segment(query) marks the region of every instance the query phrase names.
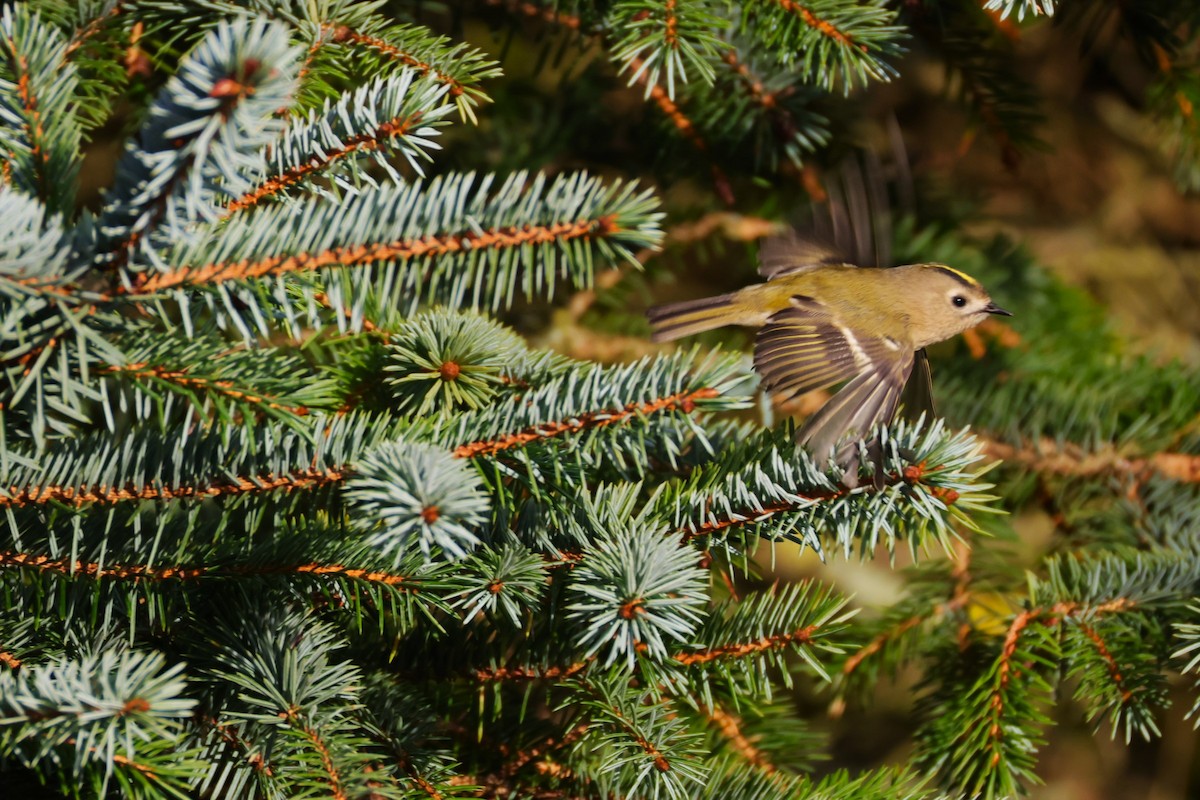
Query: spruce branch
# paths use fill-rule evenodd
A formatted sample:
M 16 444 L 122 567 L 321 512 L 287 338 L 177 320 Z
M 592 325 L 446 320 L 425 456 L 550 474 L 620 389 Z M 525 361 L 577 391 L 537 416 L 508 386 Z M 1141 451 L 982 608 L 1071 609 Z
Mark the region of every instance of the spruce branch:
M 1141 553 L 1135 551 L 1105 556 L 1051 559 L 1043 579 L 1031 576 L 1027 606 L 1010 619 L 999 648 L 976 677 L 966 671 L 943 678 L 944 684 L 924 701 L 926 722 L 919 733 L 923 763 L 937 767 L 947 781 L 962 790 L 999 798 L 1018 792 L 1023 781 L 1036 781 L 1036 756 L 1049 721 L 1042 709 L 1048 704 L 1059 668 L 1080 679 L 1079 697 L 1087 699 L 1091 719 L 1107 714 L 1116 732 L 1149 736 L 1157 729 L 1151 715 L 1165 700 L 1155 660 L 1166 656 L 1146 655 L 1146 615 L 1171 609 L 1200 579 L 1195 558 L 1168 551 Z M 1151 643 L 1151 652 L 1166 649 L 1165 641 Z
M 604 666 L 622 662 L 629 671 L 641 660 L 665 661 L 668 657 L 668 645 L 689 640 L 701 619 L 700 609 L 707 601 L 706 573 L 696 566 L 695 552 L 665 537 L 665 531 L 652 529 L 643 518 L 635 517 L 617 529 L 599 532 L 595 546 L 584 553 L 582 562 L 573 569 L 568 589 L 567 618 L 577 621 L 576 646 L 589 658 L 600 653 Z
M 790 685 L 792 668 L 788 656 L 798 655 L 807 667 L 823 679 L 829 679 L 819 659 L 841 652 L 839 638 L 853 612 L 845 613 L 846 600 L 824 587 L 809 582 L 750 594 L 740 601 L 724 601 L 709 614 L 694 640 L 694 646 L 676 654 L 675 659 L 689 670 L 689 680 L 702 703 L 711 707 L 720 695 L 729 696 L 734 703 L 749 702 L 752 698 L 771 699 L 774 680 L 781 676 L 785 685 Z
M 871 80 L 887 81 L 898 73 L 885 59 L 899 54 L 903 28 L 895 24 L 897 13 L 878 0 L 855 2 L 848 0 L 813 0 L 807 3 L 799 3 L 792 0 L 754 0 L 743 5 L 740 32 L 752 38 L 762 46 L 780 54 L 785 63 L 795 62 L 816 83 L 828 91 L 840 85 L 847 93 L 857 85 L 865 85 Z
M 1200 483 L 1200 456 L 1187 453 L 1160 452 L 1141 458 L 1123 455 L 1114 447 L 1085 452 L 1073 445 L 1064 446 L 1048 438 L 1042 438 L 1036 445 L 1019 448 L 1004 442 L 985 440 L 984 449 L 987 455 L 1008 463 L 1018 464 L 1033 470 L 1067 476 L 1088 477 L 1104 475 L 1130 476 L 1141 480 L 1152 474 L 1172 480 L 1187 483 Z
M 288 45 L 287 31 L 282 25 L 244 19 L 220 24 L 189 55 L 158 96 L 135 144 L 128 147 L 118 164 L 115 184 L 96 223 L 99 238 L 87 258 L 110 269 L 120 269 L 125 282 L 148 269 L 163 269 L 163 250 L 197 236 L 197 224 L 219 220 L 226 200 L 236 198 L 253 188 L 244 176 L 257 165 L 258 151 L 276 139 L 283 123 L 274 113 L 289 104 L 295 81 L 296 50 Z
M 448 88 L 428 78 L 417 79 L 414 70 L 407 70 L 366 85 L 300 120 L 292 120 L 278 142 L 263 150 L 263 164 L 250 172 L 256 185 L 226 206 L 230 214 L 254 207 L 268 198 L 277 198 L 298 186 L 321 191 L 318 179 L 332 181 L 342 192 L 353 193 L 362 182 L 373 186 L 373 179 L 362 169 L 361 160 L 381 168 L 395 181 L 401 177 L 388 161 L 393 154 L 401 155 L 420 177 L 424 174 L 419 161 L 430 159 L 429 150 L 439 148 L 433 139 L 452 107 L 441 103 Z
M 699 389 L 662 396 L 643 404 L 631 403 L 620 409 L 601 409 L 572 416 L 569 420 L 537 424 L 505 436 L 463 444 L 453 451 L 456 456 L 466 458 L 496 454 L 509 449 L 562 436 L 620 423 L 631 419 L 645 417 L 662 411 L 690 413 L 697 405 L 698 401 L 712 400 L 720 397 L 720 391 L 711 387 L 704 387 Z
M 1088 710 L 1088 721 L 1095 721 L 1107 716 L 1114 739 L 1120 733 L 1127 745 L 1136 734 L 1145 741 L 1162 735 L 1154 715 L 1168 703 L 1165 681 L 1160 673 L 1160 659 L 1156 654 L 1146 652 L 1144 635 L 1138 626 L 1129 626 L 1107 620 L 1080 622 L 1069 629 L 1064 649 L 1071 664 L 1071 675 L 1077 680 L 1076 697 Z
M 1200 686 L 1200 681 L 1196 679 L 1197 669 L 1200 665 L 1200 623 L 1194 621 L 1200 617 L 1200 603 L 1193 601 L 1187 605 L 1187 621 L 1180 621 L 1175 624 L 1174 636 L 1176 644 L 1182 645 L 1172 653 L 1172 659 L 1179 661 L 1189 659 L 1182 665 L 1181 672 L 1191 676 L 1193 690 Z M 1193 720 L 1193 727 L 1200 726 L 1200 691 L 1196 696 L 1186 716 Z
M 696 470 L 688 481 L 675 485 L 659 499 L 661 513 L 670 517 L 685 537 L 727 536 L 726 531 L 746 526 L 756 535 L 768 538 L 788 538 L 822 554 L 830 543 L 848 555 L 857 547 L 862 554 L 872 553 L 881 542 L 891 549 L 904 539 L 914 551 L 929 537 L 946 546 L 957 523 L 972 525 L 970 514 L 988 511 L 994 497 L 986 493 L 992 485 L 977 482 L 986 469 L 976 466 L 982 457 L 980 443 L 964 434 L 949 435 L 940 421 L 927 426 L 900 421 L 883 434 L 882 463 L 876 468 L 885 476 L 882 489 L 866 486 L 851 490 L 839 485 L 779 432 L 760 436 L 713 464 Z
M 510 330 L 481 316 L 435 311 L 418 317 L 395 328 L 388 347 L 387 380 L 400 411 L 420 416 L 435 410 L 442 413 L 464 408 L 477 409 L 492 400 L 506 383 L 514 379 L 507 375 L 516 359 L 528 353 L 524 343 Z
M 475 107 L 489 100 L 478 84 L 499 74 L 498 66 L 477 49 L 435 34 L 421 26 L 396 22 L 378 13 L 378 6 L 342 1 L 314 4 L 296 0 L 244 3 L 231 0 L 206 0 L 202 3 L 178 3 L 167 0 L 127 0 L 123 4 L 145 24 L 148 33 L 166 36 L 186 46 L 207 33 L 221 20 L 250 13 L 282 21 L 292 30 L 294 43 L 307 49 L 299 74 L 302 79 L 299 96 L 302 107 L 318 108 L 325 99 L 340 96 L 348 76 L 384 77 L 410 68 L 446 87 L 446 99 L 457 107 L 462 118 L 475 121 Z
M 138 44 L 145 27 L 130 17 L 128 4 L 122 0 L 81 0 L 69 4 L 54 0 L 31 0 L 25 4 L 35 9 L 42 19 L 53 24 L 68 37 L 69 42 L 63 54 L 63 66 L 71 65 L 78 74 L 80 99 L 75 110 L 81 127 L 86 130 L 100 125 L 110 117 L 114 101 L 136 75 L 144 75 L 149 71 L 148 60 Z
M 650 82 L 643 64 L 635 58 L 629 62 L 636 79 L 645 83 L 647 96 L 652 99 L 662 113 L 680 134 L 691 143 L 695 150 L 708 160 L 713 182 L 719 196 L 726 205 L 732 206 L 735 201 L 731 183 L 724 170 L 712 159 L 708 143 L 692 120 L 660 85 Z
M 190 754 L 174 751 L 195 701 L 184 697 L 183 664 L 167 665 L 161 653 L 108 650 L 98 655 L 26 666 L 19 672 L 0 672 L 0 754 L 34 768 L 69 792 L 85 786 L 100 794 L 118 787 L 138 796 L 154 794 L 183 797 L 187 787 L 185 771 L 194 766 Z
M 728 107 L 726 112 L 717 114 L 701 111 L 700 118 L 710 120 L 714 138 L 735 150 L 752 141 L 756 146 L 756 161 L 773 172 L 785 161 L 800 168 L 807 154 L 818 151 L 830 141 L 829 120 L 814 107 L 817 94 L 790 70 L 781 67 L 774 59 L 760 55 L 742 38 L 720 58 L 723 69 L 711 93 L 704 89 L 693 92 L 693 96 L 711 108 L 719 104 Z
M 358 463 L 355 477 L 346 484 L 346 495 L 357 523 L 366 537 L 367 544 L 393 559 L 397 566 L 412 548 L 418 547 L 427 561 L 433 555 L 434 547 L 448 559 L 459 560 L 481 542 L 472 529 L 482 523 L 488 510 L 488 501 L 477 478 L 468 467 L 444 452 L 428 446 L 401 442 L 390 442 L 370 453 Z
M 371 750 L 369 741 L 357 731 L 348 714 L 358 700 L 360 673 L 351 663 L 334 655 L 345 645 L 331 627 L 301 615 L 264 608 L 254 618 L 242 619 L 238 609 L 225 610 L 231 637 L 206 658 L 208 678 L 237 688 L 237 695 L 219 708 L 221 715 L 233 720 L 247 720 L 251 734 L 271 744 L 264 752 L 268 769 L 263 774 L 276 791 L 295 791 L 306 786 L 316 786 L 336 797 L 348 797 L 364 791 L 389 776 L 370 767 Z
M 46 207 L 34 198 L 0 186 L 0 326 L 0 364 L 3 370 L 3 386 L 0 390 L 0 416 L 10 436 L 22 421 L 24 433 L 17 438 L 30 438 L 41 447 L 49 435 L 67 433 L 83 416 L 79 406 L 98 397 L 97 389 L 85 380 L 89 366 L 96 361 L 121 361 L 121 353 L 100 333 L 103 326 L 118 323 L 114 315 L 97 307 L 103 296 L 74 286 L 72 282 L 84 273 L 85 267 L 71 266 L 72 238 L 59 216 L 48 214 Z M 10 458 L 8 448 L 0 448 L 0 466 Z
M 137 420 L 156 420 L 163 431 L 185 422 L 192 413 L 207 425 L 215 419 L 231 421 L 241 414 L 243 419 L 274 418 L 288 425 L 315 409 L 334 410 L 338 401 L 332 380 L 313 376 L 311 367 L 292 351 L 281 348 L 230 348 L 227 341 L 217 336 L 187 337 L 143 330 L 118 340 L 125 362 L 95 367 L 95 375 L 105 381 L 101 386 L 103 412 L 111 429 L 117 427 L 116 419 L 128 415 Z
M 552 297 L 559 278 L 583 286 L 590 284 L 596 260 L 632 261 L 638 249 L 655 246 L 661 237 L 653 195 L 630 184 L 604 184 L 581 173 L 562 175 L 552 181 L 517 173 L 493 191 L 494 176 L 454 175 L 424 185 L 420 182 L 365 190 L 337 206 L 318 199 L 233 218 L 203 238 L 183 245 L 169 256 L 173 266 L 141 275 L 124 294 L 131 300 L 166 295 L 182 290 L 199 290 L 211 310 L 250 336 L 252 328 L 268 333 L 277 318 L 293 336 L 303 324 L 319 323 L 312 297 L 318 293 L 334 307 L 351 311 L 357 320 L 369 293 L 383 291 L 373 302 L 411 312 L 420 302 L 442 302 L 455 306 L 501 308 L 511 304 L 518 290 L 528 299 L 540 293 Z M 291 288 L 279 281 L 283 276 L 295 276 Z
M 462 119 L 477 122 L 475 108 L 490 100 L 478 84 L 501 73 L 499 68 L 479 51 L 463 43 L 453 44 L 446 38 L 432 37 L 427 29 L 418 26 L 390 23 L 375 17 L 364 17 L 358 20 L 321 23 L 318 35 L 311 44 L 306 64 L 306 75 L 318 75 L 325 70 L 337 72 L 346 70 L 351 62 L 362 62 L 362 55 L 373 55 L 377 62 L 368 66 L 369 71 L 385 74 L 391 70 L 409 69 L 445 87 L 445 96 L 458 111 Z M 306 85 L 306 91 L 315 95 L 319 92 Z
M 115 441 L 103 434 L 74 438 L 43 457 L 32 451 L 12 463 L 0 482 L 4 488 L 0 505 L 8 507 L 34 506 L 61 503 L 75 507 L 156 499 L 177 501 L 317 488 L 340 484 L 348 474 L 348 465 L 376 445 L 399 437 L 398 427 L 381 424 L 369 416 L 353 414 L 329 417 L 314 414 L 297 420 L 297 425 L 282 431 L 245 426 L 215 427 L 200 433 L 181 428 L 165 433 L 142 429 Z
M 1154 37 L 1151 48 L 1158 71 L 1157 79 L 1150 89 L 1148 100 L 1157 117 L 1164 134 L 1164 146 L 1174 162 L 1176 182 L 1186 191 L 1195 191 L 1200 187 L 1200 123 L 1195 110 L 1200 102 L 1200 81 L 1196 76 L 1194 55 L 1190 62 L 1183 53 L 1173 53 L 1160 43 L 1161 39 Z
M 482 613 L 491 619 L 503 620 L 515 627 L 520 626 L 526 616 L 535 613 L 545 594 L 547 579 L 547 565 L 542 557 L 520 546 L 511 545 L 493 550 L 484 550 L 461 563 L 460 588 L 450 597 L 452 608 L 461 609 L 463 619 L 469 621 Z
M 74 65 L 66 62 L 68 43 L 65 37 L 27 6 L 7 4 L 0 12 L 0 160 L 3 164 L 3 184 L 40 199 L 54 215 L 70 213 L 73 207 L 81 144 L 80 82 Z
M 1038 99 L 1032 88 L 1016 74 L 1008 60 L 1007 42 L 998 34 L 993 20 L 976 9 L 949 9 L 942 12 L 931 25 L 937 25 L 938 45 L 952 75 L 958 79 L 957 91 L 973 117 L 972 124 L 986 131 L 998 145 L 1004 165 L 1011 170 L 1017 169 L 1023 152 L 1043 145 L 1034 133 L 1044 120 L 1038 106 Z M 969 129 L 964 138 L 964 146 L 969 144 L 976 132 Z
M 388 423 L 366 414 L 311 414 L 296 419 L 289 432 L 218 426 L 200 433 L 178 428 L 164 433 L 142 430 L 115 443 L 104 434 L 73 439 L 48 456 L 9 450 L 11 464 L 0 480 L 0 506 L 17 507 L 63 503 L 77 507 L 155 499 L 175 501 L 266 493 L 307 491 L 340 485 L 354 473 L 360 460 L 381 444 L 399 439 L 402 433 L 445 448 L 448 457 L 479 458 L 549 440 L 555 445 L 590 448 L 600 443 L 593 437 L 577 441 L 573 435 L 597 428 L 643 428 L 647 421 L 671 411 L 683 416 L 697 408 L 717 410 L 744 406 L 744 400 L 731 392 L 745 377 L 731 360 L 697 361 L 695 354 L 658 358 L 612 369 L 585 363 L 571 368 L 534 390 L 490 407 L 418 425 L 402 419 Z
M 689 419 L 693 412 L 744 408 L 748 400 L 738 392 L 746 378 L 742 365 L 730 357 L 701 357 L 698 351 L 648 358 L 629 364 L 603 368 L 588 362 L 575 362 L 548 379 L 532 384 L 528 390 L 488 407 L 461 413 L 438 428 L 437 438 L 453 448 L 455 456 L 467 458 L 499 456 L 515 449 L 560 442 L 580 442 L 585 450 L 613 441 L 606 434 L 616 436 L 626 429 L 640 430 L 661 418 Z M 694 435 L 703 435 L 703 431 L 692 425 L 687 428 Z M 643 452 L 650 442 L 642 441 Z M 626 450 L 626 460 L 633 454 Z
M 710 5 L 704 0 L 622 0 L 612 10 L 610 23 L 623 34 L 612 45 L 612 57 L 622 63 L 622 71 L 630 70 L 629 84 L 637 81 L 644 84 L 648 96 L 652 89 L 661 85 L 664 72 L 667 98 L 675 99 L 676 81 L 688 82 L 690 73 L 711 84 L 715 76 L 712 64 L 720 44 L 716 32 L 726 25 L 720 15 L 721 9 Z
M 948 800 L 948 796 L 933 792 L 926 788 L 927 779 L 904 769 L 891 768 L 852 773 L 841 769 L 816 780 L 805 776 L 749 769 L 741 759 L 731 756 L 723 756 L 713 760 L 712 771 L 704 785 L 694 796 L 698 800 L 723 800 L 728 797 L 744 800 L 827 800 L 831 798 L 854 798 L 858 800 Z
M 755 767 L 769 774 L 776 773 L 778 768 L 774 765 L 767 754 L 759 748 L 755 742 L 744 733 L 742 720 L 719 705 L 710 707 L 698 702 L 698 709 L 709 721 L 730 743 L 734 751 L 744 760 Z
M 872 685 L 883 674 L 893 674 L 912 654 L 935 650 L 938 637 L 945 634 L 945 621 L 963 619 L 970 605 L 977 601 L 969 569 L 970 547 L 963 542 L 957 546 L 952 570 L 947 571 L 936 563 L 919 572 L 919 577 L 910 582 L 910 596 L 892 606 L 873 626 L 868 626 L 864 632 L 879 631 L 868 639 L 842 663 L 839 689 L 847 694 L 855 685 Z M 957 626 L 956 637 L 960 649 L 967 647 L 970 628 L 965 620 Z
M 622 678 L 571 678 L 560 685 L 568 691 L 568 704 L 576 709 L 576 721 L 587 724 L 587 730 L 571 750 L 579 757 L 587 752 L 592 756 L 585 761 L 576 757 L 576 762 L 587 767 L 578 776 L 590 781 L 602 797 L 617 793 L 657 799 L 690 797 L 704 780 L 705 772 L 699 761 L 699 735 L 689 730 L 684 719 L 673 713 L 669 705 L 655 700 L 646 690 L 632 687 Z

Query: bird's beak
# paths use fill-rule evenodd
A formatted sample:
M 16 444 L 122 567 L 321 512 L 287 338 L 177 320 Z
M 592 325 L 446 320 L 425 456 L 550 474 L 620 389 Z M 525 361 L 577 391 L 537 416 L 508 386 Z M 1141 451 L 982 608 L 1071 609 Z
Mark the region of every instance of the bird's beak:
M 989 302 L 988 304 L 983 310 L 988 313 L 998 315 L 1009 316 L 1013 316 L 1012 312 L 1009 311 L 1000 307 L 993 302 Z

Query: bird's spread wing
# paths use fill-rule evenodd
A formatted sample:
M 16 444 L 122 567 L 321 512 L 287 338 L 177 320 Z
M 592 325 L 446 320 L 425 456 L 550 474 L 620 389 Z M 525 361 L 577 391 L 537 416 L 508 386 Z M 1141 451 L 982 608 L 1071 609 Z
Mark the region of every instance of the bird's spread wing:
M 847 257 L 839 247 L 827 241 L 818 234 L 808 234 L 802 235 L 791 228 L 782 233 L 770 236 L 763 240 L 759 248 L 759 274 L 769 280 L 786 275 L 790 275 L 829 265 L 847 263 Z
M 910 347 L 890 339 L 856 333 L 843 326 L 810 301 L 798 297 L 796 307 L 777 312 L 760 331 L 756 341 L 754 363 L 767 390 L 790 397 L 845 381 L 850 381 L 804 427 L 796 437 L 799 443 L 808 445 L 818 458 L 826 458 L 837 440 L 851 432 L 864 434 L 881 422 L 890 420 L 895 411 L 902 390 L 913 367 L 914 353 Z
M 759 252 L 759 273 L 768 280 L 832 264 L 880 267 L 891 266 L 891 218 L 883 166 L 870 150 L 860 157 L 846 160 L 825 182 L 827 201 L 813 208 L 811 219 L 798 230 L 790 230 L 764 239 Z M 903 155 L 902 149 L 897 151 L 898 163 Z
M 797 442 L 807 447 L 819 463 L 833 454 L 834 446 L 842 437 L 852 433 L 859 436 L 865 435 L 876 426 L 891 419 L 895 412 L 904 383 L 912 364 L 911 352 L 906 363 L 885 365 L 859 374 L 848 383 L 809 420 L 797 434 Z
M 879 370 L 881 366 L 899 362 L 906 364 L 906 376 L 912 361 L 912 351 L 903 344 L 886 338 L 869 336 L 854 332 L 842 325 L 815 302 L 802 298 L 795 298 L 796 306 L 773 314 L 756 336 L 754 366 L 763 379 L 764 387 L 772 392 L 790 397 L 850 379 L 864 372 Z
M 925 413 L 927 420 L 936 414 L 936 410 L 934 401 L 931 371 L 926 350 L 922 348 L 915 353 L 912 372 L 901 396 L 904 417 L 915 420 Z

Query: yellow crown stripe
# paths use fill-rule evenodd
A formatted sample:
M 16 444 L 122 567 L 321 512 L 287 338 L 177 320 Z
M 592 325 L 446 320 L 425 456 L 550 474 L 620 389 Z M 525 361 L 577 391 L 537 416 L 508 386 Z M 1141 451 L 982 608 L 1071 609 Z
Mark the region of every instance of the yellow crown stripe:
M 930 264 L 929 267 L 950 275 L 971 287 L 982 288 L 980 283 L 968 274 L 947 266 L 939 264 Z

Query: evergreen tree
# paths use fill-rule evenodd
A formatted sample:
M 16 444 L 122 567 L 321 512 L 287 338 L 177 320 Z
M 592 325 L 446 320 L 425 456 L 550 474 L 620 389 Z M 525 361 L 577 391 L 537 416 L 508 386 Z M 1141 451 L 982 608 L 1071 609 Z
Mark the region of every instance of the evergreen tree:
M 962 100 L 1012 163 L 1038 142 L 1033 91 L 1007 71 L 1002 24 L 1060 13 L 1050 0 L 971 2 L 632 0 L 454 8 L 448 38 L 380 3 L 49 0 L 6 5 L 0 14 L 0 365 L 0 508 L 0 783 L 87 797 L 722 798 L 1013 796 L 1033 785 L 1055 705 L 1071 694 L 1101 731 L 1126 739 L 1156 737 L 1171 675 L 1200 675 L 1200 439 L 1197 370 L 1133 355 L 1089 300 L 1057 283 L 1007 240 L 971 241 L 939 216 L 898 218 L 887 242 L 896 262 L 945 261 L 976 275 L 1019 314 L 948 347 L 936 359 L 939 418 L 896 422 L 880 431 L 882 486 L 843 487 L 838 469 L 795 448 L 791 422 L 763 425 L 754 408 L 755 378 L 737 349 L 660 352 L 619 364 L 567 357 L 529 344 L 551 303 L 595 301 L 580 317 L 644 335 L 636 293 L 694 251 L 724 246 L 731 261 L 768 226 L 714 208 L 784 216 L 806 196 L 849 194 L 827 169 L 851 148 L 864 85 L 896 79 L 907 47 L 935 51 L 958 78 Z M 1170 133 L 1182 183 L 1197 185 L 1196 75 L 1186 64 L 1196 21 L 1185 3 L 1118 6 L 1087 0 L 1066 7 L 1054 23 L 1087 36 L 1111 17 L 1158 74 L 1148 98 Z M 912 763 L 845 773 L 819 767 L 823 736 L 786 698 L 797 681 L 853 703 L 902 671 L 921 674 Z M 841 559 L 905 549 L 917 557 L 900 604 L 867 614 L 829 584 L 764 582 L 761 554 L 771 546 Z M 552 105 L 461 37 L 480 18 L 560 84 Z M 108 188 L 96 203 L 77 192 L 87 143 L 118 127 L 129 134 Z M 1008 511 L 1053 509 L 1058 535 L 1033 564 L 1014 561 Z

